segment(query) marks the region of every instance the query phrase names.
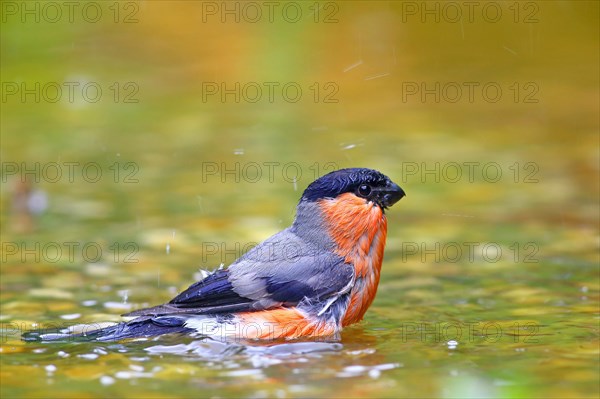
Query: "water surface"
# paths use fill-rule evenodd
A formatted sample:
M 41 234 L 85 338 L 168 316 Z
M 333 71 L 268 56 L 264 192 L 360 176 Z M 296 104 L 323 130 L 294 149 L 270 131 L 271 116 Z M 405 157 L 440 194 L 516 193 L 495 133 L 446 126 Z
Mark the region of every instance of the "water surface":
M 79 17 L 51 22 L 8 13 L 2 27 L 2 136 L 1 397 L 448 397 L 598 397 L 599 268 L 598 151 L 598 2 L 558 2 L 492 3 L 502 8 L 502 17 L 493 23 L 477 13 L 454 22 L 451 13 L 422 17 L 419 2 L 321 2 L 319 12 L 300 2 L 305 18 L 293 23 L 277 16 L 274 21 L 221 20 L 201 8 L 211 2 L 122 2 L 117 20 L 109 4 L 102 3 L 103 18 L 94 24 Z M 129 310 L 166 301 L 202 275 L 199 270 L 226 265 L 257 242 L 289 225 L 302 190 L 315 178 L 332 169 L 353 166 L 377 168 L 403 186 L 408 196 L 388 211 L 389 231 L 381 282 L 376 299 L 363 322 L 345 329 L 339 339 L 293 342 L 223 344 L 192 337 L 170 336 L 146 341 L 113 343 L 23 343 L 19 333 L 30 328 L 116 321 Z M 54 83 L 100 86 L 103 94 L 95 103 L 76 90 L 72 102 L 65 90 L 57 102 Z M 270 84 L 302 88 L 302 97 L 295 102 L 279 93 L 271 100 L 265 91 L 256 102 L 250 91 Z M 207 95 L 215 86 L 235 89 L 233 95 Z M 34 94 L 8 94 L 23 83 Z M 123 22 L 131 12 L 137 21 Z

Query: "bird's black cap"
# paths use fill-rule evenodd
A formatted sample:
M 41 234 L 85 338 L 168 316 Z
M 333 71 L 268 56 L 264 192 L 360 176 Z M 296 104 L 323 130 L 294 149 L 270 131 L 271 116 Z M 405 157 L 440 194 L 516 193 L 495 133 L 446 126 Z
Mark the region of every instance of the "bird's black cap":
M 396 184 L 383 174 L 376 170 L 365 168 L 349 168 L 331 172 L 321 177 L 310 184 L 304 192 L 301 201 L 315 201 L 328 198 L 335 198 L 339 195 L 350 192 L 374 202 L 383 208 L 391 206 L 405 196 L 405 192 Z

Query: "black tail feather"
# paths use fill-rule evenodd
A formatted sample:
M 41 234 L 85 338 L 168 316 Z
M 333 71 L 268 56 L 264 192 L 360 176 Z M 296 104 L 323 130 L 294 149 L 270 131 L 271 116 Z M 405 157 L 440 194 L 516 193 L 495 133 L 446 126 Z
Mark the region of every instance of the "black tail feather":
M 76 330 L 70 329 L 59 329 L 33 330 L 27 332 L 22 335 L 22 340 L 27 341 L 38 341 L 46 342 L 50 341 L 59 342 L 77 341 L 76 342 L 100 341 L 102 342 L 151 337 L 173 333 L 188 333 L 196 331 L 184 326 L 185 319 L 178 317 L 161 317 L 155 318 L 141 317 L 130 321 L 116 324 L 100 328 L 94 324 L 78 326 Z

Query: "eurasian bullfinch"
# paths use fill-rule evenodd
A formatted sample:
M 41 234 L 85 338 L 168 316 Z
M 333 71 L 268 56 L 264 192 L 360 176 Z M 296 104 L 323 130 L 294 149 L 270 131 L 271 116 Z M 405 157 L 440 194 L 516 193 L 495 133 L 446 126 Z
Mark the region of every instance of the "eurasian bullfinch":
M 268 339 L 329 336 L 338 334 L 343 327 L 360 321 L 375 298 L 379 281 L 387 232 L 386 210 L 405 195 L 404 191 L 387 177 L 376 170 L 361 168 L 351 168 L 331 172 L 311 183 L 304 192 L 299 202 L 293 224 L 257 245 L 226 268 L 217 270 L 189 287 L 166 304 L 134 311 L 123 316 L 135 317 L 131 320 L 100 329 L 91 325 L 89 329 L 77 332 L 65 330 L 56 333 L 31 331 L 23 335 L 25 340 L 62 340 L 79 337 L 87 340 L 108 341 L 149 337 L 170 333 L 190 333 L 195 335 L 229 339 Z

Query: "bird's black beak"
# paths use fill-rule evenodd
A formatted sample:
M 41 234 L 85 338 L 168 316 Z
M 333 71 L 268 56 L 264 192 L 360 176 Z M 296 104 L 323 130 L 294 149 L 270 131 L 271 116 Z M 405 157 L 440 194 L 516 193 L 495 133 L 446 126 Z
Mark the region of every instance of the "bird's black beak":
M 380 187 L 373 189 L 378 192 L 376 194 L 378 201 L 383 208 L 387 208 L 393 205 L 406 195 L 403 189 L 399 186 L 391 181 L 384 187 Z

